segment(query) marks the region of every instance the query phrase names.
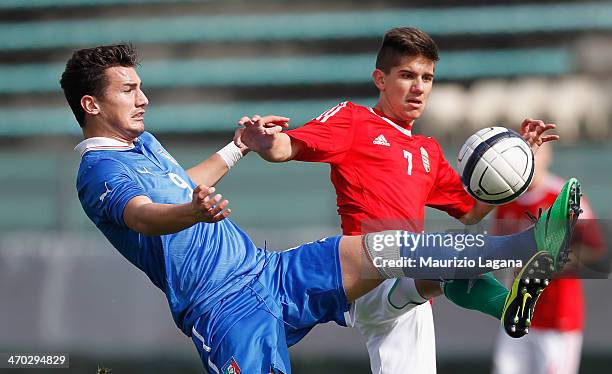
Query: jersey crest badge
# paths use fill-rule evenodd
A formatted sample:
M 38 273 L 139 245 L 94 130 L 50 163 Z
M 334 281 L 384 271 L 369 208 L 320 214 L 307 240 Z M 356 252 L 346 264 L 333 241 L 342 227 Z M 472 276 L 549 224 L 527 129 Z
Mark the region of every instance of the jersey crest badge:
M 424 147 L 421 147 L 420 150 L 421 153 L 423 166 L 426 172 L 429 173 L 430 171 L 430 165 L 429 156 L 427 152 Z
M 233 355 L 225 364 L 221 369 L 221 373 L 224 374 L 240 374 L 241 370 L 238 364 L 234 358 Z
M 373 144 L 378 145 L 390 146 L 390 144 L 386 139 L 383 134 L 381 134 L 373 140 Z

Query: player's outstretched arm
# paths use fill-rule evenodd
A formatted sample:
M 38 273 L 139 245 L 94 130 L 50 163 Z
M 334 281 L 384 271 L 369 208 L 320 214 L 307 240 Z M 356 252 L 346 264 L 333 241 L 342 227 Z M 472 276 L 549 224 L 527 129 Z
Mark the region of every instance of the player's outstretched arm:
M 237 122 L 241 127 L 236 130 L 234 140 L 237 146 L 245 146 L 249 149 L 257 153 L 264 159 L 271 162 L 285 162 L 294 158 L 299 152 L 302 146 L 300 142 L 292 141 L 290 137 L 281 131 L 287 128 L 289 119 L 285 117 L 275 116 L 255 116 L 251 118 L 244 116 Z
M 239 147 L 232 141 L 220 150 L 210 157 L 191 168 L 186 170 L 187 173 L 192 180 L 197 184 L 208 186 L 215 186 L 228 171 L 233 166 L 249 151 L 245 146 Z
M 212 195 L 216 188 L 203 185 L 198 185 L 193 192 L 192 202 L 184 204 L 165 204 L 153 203 L 148 196 L 136 196 L 127 203 L 123 214 L 126 225 L 131 229 L 142 234 L 152 236 L 171 234 L 181 231 L 192 226 L 197 223 L 202 222 L 214 223 L 223 220 L 231 214 L 231 210 L 227 208 L 229 200 L 223 200 L 220 194 Z

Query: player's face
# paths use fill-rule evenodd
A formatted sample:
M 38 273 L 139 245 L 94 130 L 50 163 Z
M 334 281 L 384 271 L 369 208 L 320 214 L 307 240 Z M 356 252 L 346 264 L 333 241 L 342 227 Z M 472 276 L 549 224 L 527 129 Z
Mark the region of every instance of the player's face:
M 374 81 L 380 92 L 380 99 L 378 104 L 380 108 L 385 114 L 403 121 L 413 121 L 421 116 L 425 108 L 426 103 L 432 88 L 434 75 L 435 63 L 427 58 L 419 55 L 420 56 L 405 56 L 400 60 L 400 64 L 390 69 L 388 74 L 377 69 L 373 74 Z
M 103 96 L 96 99 L 100 109 L 100 118 L 104 124 L 109 127 L 109 131 L 117 137 L 126 140 L 132 140 L 141 134 L 144 130 L 144 118 L 145 108 L 148 104 L 148 100 L 141 88 L 141 81 L 134 68 L 118 66 L 106 69 L 106 85 Z

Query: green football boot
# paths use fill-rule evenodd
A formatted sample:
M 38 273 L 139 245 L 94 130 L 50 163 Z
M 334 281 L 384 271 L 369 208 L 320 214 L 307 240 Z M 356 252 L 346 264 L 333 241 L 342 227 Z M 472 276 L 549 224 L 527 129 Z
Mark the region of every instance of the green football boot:
M 581 189 L 577 178 L 571 178 L 565 184 L 552 206 L 538 218 L 532 217 L 535 222 L 534 233 L 538 252 L 529 259 L 515 279 L 505 301 L 501 322 L 507 334 L 512 337 L 518 338 L 528 333 L 537 301 L 539 297 L 549 283 L 554 273 L 562 269 L 568 259 L 569 253 L 569 245 L 573 231 L 579 215 L 582 211 L 580 205 Z
M 553 257 L 555 271 L 561 270 L 567 261 L 569 254 L 569 243 L 577 220 L 579 215 L 582 211 L 580 207 L 581 188 L 577 178 L 570 178 L 564 185 L 561 191 L 552 206 L 543 214 L 541 214 L 534 226 L 534 233 L 538 251 L 546 251 Z
M 529 329 L 537 301 L 540 296 L 549 282 L 554 273 L 553 259 L 549 253 L 545 251 L 539 251 L 530 258 L 515 278 L 506 298 L 501 319 L 502 326 L 507 334 L 514 338 L 520 338 L 529 332 Z

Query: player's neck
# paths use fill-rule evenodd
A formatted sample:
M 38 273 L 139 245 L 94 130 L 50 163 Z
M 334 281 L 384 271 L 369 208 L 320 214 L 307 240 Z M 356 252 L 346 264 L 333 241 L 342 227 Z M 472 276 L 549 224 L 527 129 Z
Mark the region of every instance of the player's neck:
M 132 144 L 135 138 L 130 138 L 111 130 L 101 126 L 96 126 L 92 124 L 83 128 L 83 135 L 84 139 L 96 137 L 100 137 L 112 139 L 128 144 Z
M 379 102 L 376 106 L 372 108 L 376 114 L 380 116 L 388 119 L 392 121 L 399 126 L 408 130 L 411 130 L 414 123 L 414 119 L 409 120 L 407 121 L 399 119 L 395 116 L 393 114 L 390 110 L 386 109 L 386 107 Z

